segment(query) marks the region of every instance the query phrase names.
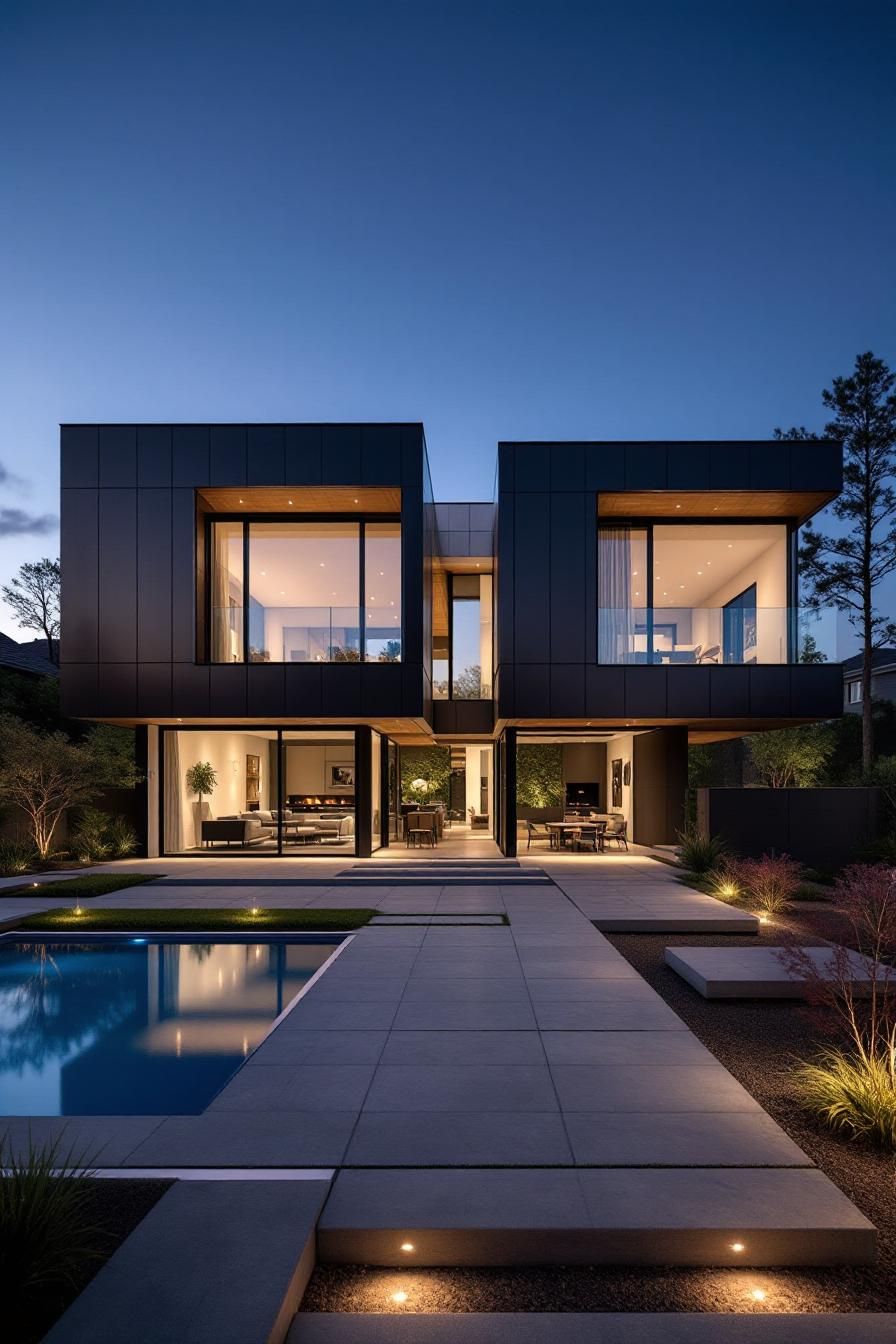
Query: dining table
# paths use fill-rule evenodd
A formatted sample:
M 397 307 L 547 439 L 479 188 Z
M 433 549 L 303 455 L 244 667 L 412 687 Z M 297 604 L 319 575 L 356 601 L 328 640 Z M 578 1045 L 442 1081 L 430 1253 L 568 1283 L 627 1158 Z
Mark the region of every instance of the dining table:
M 598 852 L 604 852 L 604 832 L 606 828 L 606 822 L 598 821 L 592 821 L 586 818 L 575 820 L 567 820 L 560 822 L 544 822 L 545 828 L 550 832 L 551 840 L 551 848 L 562 848 L 564 834 L 568 832 L 595 831 Z

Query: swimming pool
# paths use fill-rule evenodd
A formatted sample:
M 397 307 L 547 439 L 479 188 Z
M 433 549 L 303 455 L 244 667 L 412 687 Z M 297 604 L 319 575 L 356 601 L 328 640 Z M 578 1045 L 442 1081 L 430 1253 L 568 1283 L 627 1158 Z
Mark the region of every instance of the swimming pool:
M 271 1026 L 343 941 L 337 937 L 280 936 L 250 941 L 226 940 L 215 934 L 203 940 L 174 935 L 139 938 L 17 939 L 0 942 L 0 1115 L 194 1114 L 202 1111 L 268 1032 Z

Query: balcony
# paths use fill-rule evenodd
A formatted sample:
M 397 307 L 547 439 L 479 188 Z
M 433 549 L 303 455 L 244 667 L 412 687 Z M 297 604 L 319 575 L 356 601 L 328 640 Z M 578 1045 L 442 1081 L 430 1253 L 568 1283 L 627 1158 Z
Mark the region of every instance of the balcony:
M 836 610 L 728 604 L 717 607 L 600 608 L 598 615 L 598 663 L 604 665 L 770 665 L 837 662 L 843 657 L 842 619 Z
M 357 607 L 229 607 L 213 608 L 211 614 L 211 662 L 216 663 L 395 663 L 401 661 L 402 644 L 399 617 L 394 616 L 383 624 Z

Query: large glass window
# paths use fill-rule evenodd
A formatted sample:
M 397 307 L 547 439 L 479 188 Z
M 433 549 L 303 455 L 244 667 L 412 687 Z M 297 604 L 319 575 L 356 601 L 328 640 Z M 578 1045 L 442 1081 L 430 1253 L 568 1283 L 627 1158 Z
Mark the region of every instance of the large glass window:
M 394 662 L 401 660 L 401 539 L 400 524 L 396 522 L 367 523 L 364 530 L 365 580 L 366 591 L 365 612 L 365 661 Z
M 210 657 L 212 662 L 318 662 L 401 661 L 401 528 L 399 522 L 218 520 L 211 523 L 210 570 Z
M 741 524 L 655 523 L 635 526 L 619 525 L 598 528 L 598 660 L 603 663 L 645 662 L 673 664 L 786 663 L 789 659 L 791 612 L 788 601 L 788 532 L 785 524 Z
M 241 662 L 245 659 L 243 649 L 244 567 L 244 534 L 242 522 L 226 522 L 214 523 L 212 534 L 211 637 L 212 662 Z
M 451 579 L 451 631 L 450 644 L 451 666 L 451 696 L 455 699 L 490 699 L 492 695 L 492 607 L 491 599 L 492 581 L 491 575 L 466 575 L 454 574 Z

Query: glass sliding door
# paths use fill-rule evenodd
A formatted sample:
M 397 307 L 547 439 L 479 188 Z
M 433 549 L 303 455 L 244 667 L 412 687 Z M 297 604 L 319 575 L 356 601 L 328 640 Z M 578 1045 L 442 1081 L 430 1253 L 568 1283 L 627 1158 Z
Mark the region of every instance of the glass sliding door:
M 355 735 L 353 730 L 291 729 L 282 731 L 282 798 L 281 821 L 283 853 L 294 857 L 304 854 L 337 854 L 344 857 L 356 854 L 356 806 L 366 803 L 356 795 L 355 752 Z
M 374 730 L 371 734 L 371 796 L 370 803 L 371 825 L 371 853 L 382 846 L 382 739 L 380 734 Z

